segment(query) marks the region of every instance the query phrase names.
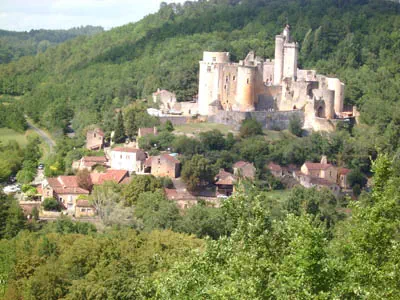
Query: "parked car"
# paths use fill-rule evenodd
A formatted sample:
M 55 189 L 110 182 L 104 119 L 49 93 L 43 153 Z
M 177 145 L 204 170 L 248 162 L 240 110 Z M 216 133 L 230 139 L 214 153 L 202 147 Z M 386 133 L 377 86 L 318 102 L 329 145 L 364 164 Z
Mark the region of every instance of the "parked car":
M 44 168 L 44 164 L 42 163 L 41 162 L 38 166 L 39 171 L 40 170 L 43 170 Z
M 9 185 L 3 188 L 3 192 L 7 194 L 19 192 L 21 191 L 21 189 L 19 184 L 14 184 L 16 185 Z

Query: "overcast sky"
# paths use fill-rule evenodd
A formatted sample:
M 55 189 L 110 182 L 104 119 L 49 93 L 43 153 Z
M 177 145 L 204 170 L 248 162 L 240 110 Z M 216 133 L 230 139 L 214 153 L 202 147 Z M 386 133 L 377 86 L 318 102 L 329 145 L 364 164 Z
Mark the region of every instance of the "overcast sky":
M 0 0 L 0 29 L 22 31 L 34 29 L 66 29 L 83 25 L 95 25 L 102 26 L 106 29 L 137 21 L 148 14 L 156 12 L 159 8 L 161 0 Z M 175 2 L 185 2 L 181 0 L 163 0 L 168 3 Z

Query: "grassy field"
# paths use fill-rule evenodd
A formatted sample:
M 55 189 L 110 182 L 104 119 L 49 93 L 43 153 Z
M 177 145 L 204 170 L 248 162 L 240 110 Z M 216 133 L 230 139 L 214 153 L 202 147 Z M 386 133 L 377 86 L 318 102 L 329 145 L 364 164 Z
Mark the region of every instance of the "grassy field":
M 174 133 L 179 134 L 196 135 L 201 132 L 204 132 L 216 129 L 220 130 L 223 134 L 226 134 L 230 132 L 234 133 L 238 132 L 234 131 L 232 127 L 226 125 L 213 123 L 187 123 L 189 124 L 179 125 L 175 125 L 174 128 L 175 128 Z
M 11 129 L 7 128 L 0 128 L 0 142 L 4 145 L 8 143 L 9 141 L 14 140 L 22 147 L 26 146 L 28 142 L 28 137 L 39 137 L 39 135 L 34 131 L 30 129 L 28 130 L 24 133 L 17 132 Z M 40 145 L 40 148 L 42 152 L 42 159 L 46 158 L 49 152 L 49 149 L 47 144 L 42 142 Z
M 0 140 L 2 144 L 7 144 L 9 141 L 14 140 L 22 147 L 26 145 L 28 141 L 27 140 L 28 133 L 23 133 L 17 132 L 11 129 L 7 128 L 0 128 Z

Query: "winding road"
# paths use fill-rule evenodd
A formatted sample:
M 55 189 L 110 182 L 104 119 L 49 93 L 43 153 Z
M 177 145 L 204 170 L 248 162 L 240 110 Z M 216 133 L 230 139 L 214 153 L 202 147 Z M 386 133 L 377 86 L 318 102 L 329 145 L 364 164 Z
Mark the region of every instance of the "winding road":
M 54 148 L 56 145 L 55 141 L 45 132 L 31 123 L 28 119 L 26 115 L 25 117 L 29 128 L 30 128 L 39 134 L 40 136 L 49 147 L 49 153 L 53 153 L 54 152 Z

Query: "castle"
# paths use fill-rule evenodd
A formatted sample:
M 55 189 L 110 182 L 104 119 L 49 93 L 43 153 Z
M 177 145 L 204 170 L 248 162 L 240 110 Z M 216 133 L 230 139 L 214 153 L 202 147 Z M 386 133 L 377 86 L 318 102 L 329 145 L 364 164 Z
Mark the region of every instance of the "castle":
M 298 43 L 293 41 L 290 34 L 290 27 L 288 24 L 281 34 L 275 37 L 275 60 L 264 60 L 250 52 L 245 59 L 235 63 L 230 61 L 230 56 L 228 52 L 204 52 L 203 59 L 200 63 L 198 103 L 198 111 L 201 116 L 214 116 L 220 113 L 233 112 L 273 112 L 304 111 L 304 129 L 333 131 L 336 123 L 345 117 L 351 115 L 343 112 L 344 94 L 344 85 L 339 79 L 317 74 L 315 70 L 307 70 L 299 69 L 297 65 L 299 48 Z

